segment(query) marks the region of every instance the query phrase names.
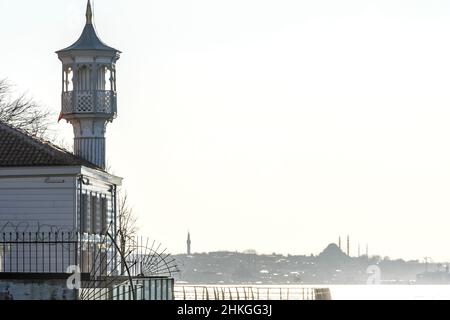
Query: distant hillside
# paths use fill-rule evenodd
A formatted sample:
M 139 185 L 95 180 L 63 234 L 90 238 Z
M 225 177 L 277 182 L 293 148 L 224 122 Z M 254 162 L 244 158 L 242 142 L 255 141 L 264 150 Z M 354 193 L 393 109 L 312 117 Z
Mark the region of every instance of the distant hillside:
M 370 275 L 367 271 L 367 267 L 375 265 L 381 270 L 381 283 L 411 283 L 416 281 L 417 274 L 424 272 L 426 268 L 425 264 L 416 261 L 392 260 L 376 256 L 368 258 L 367 256 L 355 257 L 350 257 L 340 250 L 336 244 L 330 244 L 318 256 L 292 255 L 285 256 L 276 254 L 268 255 L 259 255 L 255 253 L 215 252 L 188 255 L 178 255 L 174 256 L 178 263 L 181 271 L 175 278 L 179 281 L 194 284 L 316 284 L 365 284 Z M 428 264 L 428 270 L 437 270 L 438 264 Z

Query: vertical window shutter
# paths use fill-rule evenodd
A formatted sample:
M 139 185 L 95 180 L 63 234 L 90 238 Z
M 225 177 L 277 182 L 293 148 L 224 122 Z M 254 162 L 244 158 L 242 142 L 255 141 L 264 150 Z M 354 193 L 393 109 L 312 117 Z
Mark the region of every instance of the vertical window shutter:
M 108 209 L 108 199 L 105 197 L 104 196 L 101 200 L 101 233 L 102 235 L 106 235 L 109 226 L 108 223 L 107 215 Z
M 90 226 L 89 224 L 90 229 L 90 233 L 95 233 L 96 219 L 96 196 L 92 194 L 91 193 L 90 202 L 91 209 L 90 212 Z
M 89 197 L 87 194 L 83 194 L 82 197 L 81 206 L 82 210 L 81 215 L 81 232 L 85 233 L 89 233 L 90 213 Z
M 95 225 L 94 232 L 97 234 L 101 234 L 101 203 L 102 201 L 101 196 L 97 196 L 96 198 L 95 196 Z

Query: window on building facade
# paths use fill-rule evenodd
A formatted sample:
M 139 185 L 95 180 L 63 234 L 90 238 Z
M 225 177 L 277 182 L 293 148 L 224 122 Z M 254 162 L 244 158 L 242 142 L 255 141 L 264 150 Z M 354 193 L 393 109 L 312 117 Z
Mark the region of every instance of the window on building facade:
M 106 235 L 109 227 L 108 214 L 108 198 L 104 195 L 93 193 L 88 194 L 82 194 L 81 206 L 82 210 L 81 215 L 81 219 L 82 233 L 99 234 Z

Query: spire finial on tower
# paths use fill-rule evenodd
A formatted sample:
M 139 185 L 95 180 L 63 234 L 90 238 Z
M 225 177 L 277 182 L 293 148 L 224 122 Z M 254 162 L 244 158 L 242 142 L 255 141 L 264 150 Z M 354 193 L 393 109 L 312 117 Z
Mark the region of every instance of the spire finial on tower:
M 91 4 L 90 0 L 88 0 L 86 12 L 86 24 L 92 24 L 93 15 L 92 10 Z

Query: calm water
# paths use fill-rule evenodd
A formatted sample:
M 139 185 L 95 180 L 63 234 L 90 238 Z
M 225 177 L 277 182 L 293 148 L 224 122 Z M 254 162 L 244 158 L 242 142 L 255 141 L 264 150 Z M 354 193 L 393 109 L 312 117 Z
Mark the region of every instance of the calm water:
M 301 299 L 300 293 L 303 289 L 312 288 L 329 288 L 331 292 L 331 296 L 333 300 L 450 300 L 450 285 L 333 285 L 329 286 L 323 285 L 313 285 L 309 286 L 252 286 L 254 293 L 258 288 L 261 294 L 261 300 L 266 298 L 265 292 L 270 292 L 269 299 L 276 300 L 280 300 L 280 291 L 283 300 L 288 299 L 294 300 Z M 249 295 L 249 286 L 220 286 L 220 288 L 226 292 L 231 291 L 234 298 L 236 290 L 240 291 L 240 296 L 243 297 L 244 288 L 247 288 L 247 295 Z M 197 287 L 199 297 L 202 291 L 200 288 L 204 287 L 210 289 L 218 287 L 209 285 L 203 286 L 198 285 Z M 184 285 L 177 285 L 175 291 L 180 293 Z M 192 295 L 192 287 L 186 286 L 184 290 Z M 210 293 L 210 300 L 214 296 Z M 288 290 L 291 293 L 287 294 Z M 182 296 L 178 295 L 179 299 Z
M 450 300 L 450 285 L 342 285 L 338 286 L 329 286 L 333 300 Z

